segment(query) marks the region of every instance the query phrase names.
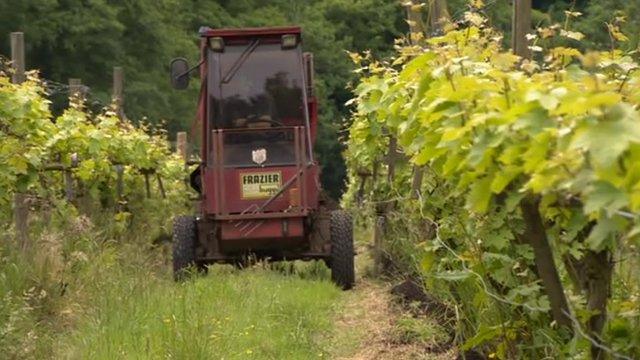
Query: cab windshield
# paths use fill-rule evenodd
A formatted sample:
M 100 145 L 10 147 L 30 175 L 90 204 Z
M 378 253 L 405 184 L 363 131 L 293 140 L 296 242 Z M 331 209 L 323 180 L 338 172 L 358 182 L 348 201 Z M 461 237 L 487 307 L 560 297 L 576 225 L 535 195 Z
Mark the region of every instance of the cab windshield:
M 232 131 L 224 133 L 224 165 L 234 167 L 257 166 L 252 153 L 264 151 L 267 160 L 259 165 L 276 166 L 291 165 L 295 163 L 294 138 L 292 129 L 276 129 L 288 126 L 303 126 L 305 123 L 303 90 L 304 86 L 301 46 L 290 49 L 283 49 L 280 43 L 272 44 L 265 44 L 256 39 L 245 44 L 226 46 L 223 52 L 208 51 L 208 82 L 209 120 L 212 128 L 221 129 L 250 129 L 237 132 Z
M 303 88 L 301 52 L 299 47 L 287 50 L 282 48 L 280 44 L 260 44 L 258 39 L 246 44 L 227 46 L 222 53 L 209 50 L 209 61 L 210 67 L 208 84 L 211 109 L 209 117 L 215 128 L 227 129 L 253 127 L 257 124 L 265 127 L 303 125 Z

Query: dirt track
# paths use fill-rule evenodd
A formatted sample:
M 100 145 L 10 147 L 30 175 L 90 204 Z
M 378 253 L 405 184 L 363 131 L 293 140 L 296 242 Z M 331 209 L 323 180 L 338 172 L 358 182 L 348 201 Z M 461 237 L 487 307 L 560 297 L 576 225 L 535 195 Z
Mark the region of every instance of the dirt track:
M 352 337 L 356 345 L 342 354 L 338 354 L 337 359 L 346 360 L 388 360 L 423 359 L 455 359 L 457 354 L 456 349 L 450 349 L 446 352 L 436 353 L 432 352 L 428 349 L 437 345 L 436 338 L 423 338 L 418 341 L 412 341 L 402 336 L 401 319 L 408 317 L 407 311 L 396 301 L 390 291 L 392 284 L 367 277 L 370 269 L 371 261 L 367 249 L 359 248 L 356 264 L 358 277 L 356 287 L 347 293 L 344 307 L 340 310 L 336 324 L 336 336 L 345 338 Z M 430 319 L 416 319 L 416 323 L 426 321 L 427 327 Z

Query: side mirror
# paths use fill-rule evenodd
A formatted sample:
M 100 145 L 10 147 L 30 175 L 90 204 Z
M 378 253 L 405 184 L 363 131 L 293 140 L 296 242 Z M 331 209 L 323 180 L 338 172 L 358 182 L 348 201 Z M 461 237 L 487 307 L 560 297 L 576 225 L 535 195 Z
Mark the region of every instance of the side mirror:
M 189 68 L 187 60 L 183 58 L 176 58 L 171 61 L 171 84 L 173 88 L 179 90 L 183 90 L 187 88 L 189 84 L 190 79 Z

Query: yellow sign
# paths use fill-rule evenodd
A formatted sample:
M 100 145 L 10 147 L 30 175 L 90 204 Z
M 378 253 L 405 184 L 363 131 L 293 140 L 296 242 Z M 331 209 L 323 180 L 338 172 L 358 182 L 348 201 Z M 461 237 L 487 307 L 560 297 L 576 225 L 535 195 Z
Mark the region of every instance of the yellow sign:
M 274 172 L 246 173 L 241 173 L 240 176 L 241 189 L 242 193 L 241 195 L 242 199 L 253 199 L 268 198 L 275 194 L 280 189 L 282 182 L 282 176 L 280 171 Z

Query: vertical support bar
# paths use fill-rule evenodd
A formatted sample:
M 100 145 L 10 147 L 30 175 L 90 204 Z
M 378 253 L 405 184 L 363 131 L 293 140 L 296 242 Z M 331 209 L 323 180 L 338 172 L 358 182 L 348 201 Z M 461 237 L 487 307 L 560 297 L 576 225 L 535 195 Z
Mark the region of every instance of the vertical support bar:
M 70 168 L 65 168 L 64 171 L 65 193 L 66 200 L 70 203 L 73 202 L 75 198 L 75 194 L 73 184 L 73 178 L 72 173 Z
M 304 204 L 301 197 L 304 192 L 302 183 L 301 179 L 303 175 L 298 176 L 304 166 L 302 158 L 301 147 L 301 141 L 302 143 L 300 128 L 296 126 L 292 129 L 294 136 L 294 147 L 296 167 L 296 171 L 294 176 L 297 176 L 296 185 L 298 193 L 298 205 L 300 209 L 304 209 Z M 290 190 L 289 192 L 290 196 L 292 193 Z M 290 197 L 290 203 L 292 200 Z
M 420 10 L 422 7 L 419 5 L 417 0 L 413 0 L 415 1 L 407 2 L 405 6 L 406 10 L 407 22 L 409 26 L 410 32 L 409 36 L 409 40 L 412 45 L 415 45 L 415 41 L 419 38 L 415 35 L 424 33 L 424 25 L 422 19 L 422 14 Z M 430 12 L 430 15 L 433 15 L 433 12 Z
M 212 170 L 213 184 L 213 189 L 214 213 L 220 213 L 220 209 L 219 180 L 218 175 L 219 177 L 218 159 L 219 157 L 217 153 L 215 153 L 217 150 L 217 144 L 218 140 L 217 135 L 217 130 L 212 130 L 210 133 L 210 143 L 212 147 L 212 151 L 209 151 L 210 156 L 208 158 Z M 211 202 L 210 198 L 207 198 L 208 193 L 205 192 L 204 202 Z M 203 185 L 204 187 L 204 180 Z
M 303 91 L 303 105 L 304 125 L 308 130 L 305 134 L 307 137 L 307 143 L 308 147 L 306 150 L 308 151 L 309 161 L 312 162 L 314 161 L 312 144 L 311 137 L 311 121 L 310 117 L 309 104 L 310 104 L 308 95 L 306 91 Z M 305 76 L 305 70 L 301 68 L 301 76 L 304 80 Z M 300 54 L 299 61 L 304 64 L 303 54 Z
M 115 107 L 115 111 L 118 117 L 122 120 L 126 119 L 124 112 L 124 107 L 123 109 L 124 101 L 124 93 L 123 95 L 124 87 L 124 72 L 122 67 L 117 66 L 113 68 L 113 89 L 112 100 Z
M 435 0 L 430 2 L 430 7 L 429 11 L 430 17 L 430 31 L 433 32 L 441 29 L 443 22 L 449 19 L 447 8 L 446 0 Z M 421 15 L 419 11 L 422 7 L 415 8 L 417 1 L 415 0 L 407 7 L 407 17 L 411 33 L 409 37 L 411 44 L 415 46 L 415 41 L 418 37 L 413 34 L 417 33 L 422 33 L 424 30 Z M 411 192 L 410 197 L 414 199 L 418 198 L 423 176 L 423 168 L 418 166 L 414 166 Z
M 117 207 L 117 211 L 120 212 L 122 211 L 123 189 L 123 175 L 124 169 L 123 165 L 119 164 L 115 165 L 115 166 L 117 178 L 116 179 L 116 185 Z
M 421 188 L 423 180 L 424 168 L 419 166 L 414 166 L 414 170 L 412 182 L 411 193 L 410 199 L 418 199 L 420 196 L 421 192 Z
M 374 184 L 377 182 L 379 173 L 380 166 L 380 162 L 376 160 L 373 165 L 372 174 L 372 184 Z
M 70 78 L 69 81 L 69 92 L 70 104 L 74 101 L 78 101 L 81 105 L 84 101 L 84 93 L 82 84 L 81 79 L 75 78 Z
M 13 32 L 10 34 L 11 50 L 11 56 L 13 72 L 12 77 L 12 83 L 19 84 L 25 81 L 25 62 L 24 39 L 24 34 L 21 32 Z
M 383 235 L 385 231 L 386 219 L 385 215 L 377 215 L 375 219 L 375 223 L 373 236 L 374 254 L 374 273 L 376 276 L 381 274 L 382 270 L 382 247 Z
M 156 172 L 156 177 L 158 185 L 161 195 L 163 199 L 166 199 L 166 194 L 160 174 Z
M 307 52 L 303 54 L 305 66 L 307 94 L 309 98 L 314 97 L 314 85 L 315 81 L 314 64 L 314 57 L 313 53 Z
M 448 21 L 450 17 L 447 9 L 447 5 L 446 0 L 432 0 L 430 3 L 430 31 L 433 32 L 442 29 L 443 25 Z
M 186 164 L 187 158 L 188 160 L 187 149 L 187 133 L 185 132 L 179 132 L 177 133 L 176 144 L 176 148 L 178 153 L 183 159 Z
M 531 32 L 531 26 L 532 0 L 514 0 L 513 5 L 512 32 L 512 44 L 513 52 L 517 55 L 527 59 L 531 58 L 531 52 L 528 46 L 528 42 L 526 38 L 526 35 Z
M 307 198 L 307 165 L 306 146 L 305 127 L 297 127 L 300 134 L 300 139 L 301 167 L 301 173 L 300 178 L 301 186 L 299 189 L 301 197 L 301 202 L 303 210 L 306 210 L 308 205 Z
M 16 235 L 16 240 L 21 249 L 26 250 L 30 247 L 28 232 L 28 223 L 29 209 L 27 201 L 27 195 L 24 193 L 16 192 L 14 195 L 14 219 Z M 24 34 L 21 32 L 13 32 L 10 34 L 11 52 L 11 65 L 13 70 L 12 77 L 12 83 L 16 84 L 20 84 L 25 81 L 25 63 L 24 40 Z
M 224 177 L 226 174 L 224 159 L 224 134 L 223 129 L 217 132 L 218 137 L 217 144 L 218 148 L 216 154 L 218 155 L 219 173 L 219 182 L 218 186 L 220 194 L 219 193 L 220 212 L 224 215 L 228 214 L 226 206 L 225 196 L 226 192 L 225 187 L 225 181 Z
M 397 139 L 394 135 L 390 135 L 387 158 L 388 171 L 387 176 L 387 180 L 391 186 L 395 176 L 395 168 L 397 157 Z
M 151 198 L 150 184 L 149 177 L 149 173 L 146 171 L 144 171 L 144 175 L 145 183 L 146 194 L 147 198 Z
M 30 247 L 28 232 L 28 224 L 29 208 L 27 200 L 27 195 L 24 193 L 16 192 L 14 195 L 14 221 L 15 225 L 16 237 L 17 242 L 21 249 L 26 250 Z

